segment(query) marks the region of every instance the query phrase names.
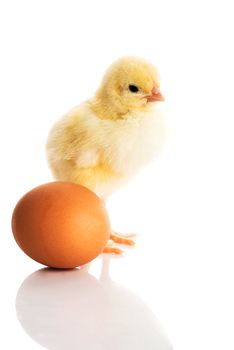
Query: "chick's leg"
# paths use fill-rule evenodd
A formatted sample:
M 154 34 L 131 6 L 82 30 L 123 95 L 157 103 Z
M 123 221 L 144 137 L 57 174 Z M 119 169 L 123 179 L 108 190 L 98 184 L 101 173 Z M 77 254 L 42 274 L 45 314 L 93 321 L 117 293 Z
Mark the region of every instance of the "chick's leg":
M 135 241 L 132 238 L 136 237 L 136 234 L 121 234 L 115 231 L 111 230 L 110 236 L 110 240 L 114 241 L 113 242 L 121 244 L 130 246 L 134 246 L 135 245 Z M 105 206 L 106 204 L 107 196 L 102 196 L 102 199 L 104 203 Z

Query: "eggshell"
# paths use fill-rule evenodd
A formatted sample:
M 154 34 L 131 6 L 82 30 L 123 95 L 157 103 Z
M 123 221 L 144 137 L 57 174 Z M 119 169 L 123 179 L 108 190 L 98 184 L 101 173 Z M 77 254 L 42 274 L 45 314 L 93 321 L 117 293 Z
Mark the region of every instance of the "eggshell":
M 56 268 L 73 268 L 88 263 L 101 253 L 109 238 L 110 234 L 110 227 L 108 215 L 103 202 L 97 195 L 81 185 L 65 182 L 52 182 L 35 188 L 23 196 L 17 204 L 14 210 L 12 218 L 12 228 L 15 239 L 22 250 L 31 258 L 44 265 Z

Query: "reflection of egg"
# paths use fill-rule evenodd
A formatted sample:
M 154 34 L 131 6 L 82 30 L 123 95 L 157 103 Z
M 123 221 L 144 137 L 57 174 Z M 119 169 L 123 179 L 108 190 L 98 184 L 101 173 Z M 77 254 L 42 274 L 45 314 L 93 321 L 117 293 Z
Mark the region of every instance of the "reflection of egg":
M 66 272 L 48 269 L 41 269 L 28 276 L 22 284 L 18 291 L 15 304 L 18 318 L 22 326 L 29 336 L 45 348 L 52 350 L 75 350 L 80 349 L 99 350 L 173 350 L 170 341 L 159 321 L 146 304 L 133 292 L 105 277 L 99 280 L 83 269 L 79 270 L 75 269 Z
M 102 252 L 109 238 L 110 232 L 110 228 L 108 216 L 102 200 L 87 188 L 76 184 L 64 182 L 52 182 L 35 188 L 22 197 L 17 204 L 13 213 L 12 222 L 12 228 L 15 239 L 18 244 L 25 253 L 38 262 L 51 267 L 62 268 L 71 268 L 79 266 L 89 262 Z

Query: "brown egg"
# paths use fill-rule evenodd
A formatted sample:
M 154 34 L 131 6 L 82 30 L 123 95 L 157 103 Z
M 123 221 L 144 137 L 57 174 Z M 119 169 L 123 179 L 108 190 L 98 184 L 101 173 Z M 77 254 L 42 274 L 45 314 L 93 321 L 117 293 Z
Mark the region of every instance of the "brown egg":
M 110 234 L 110 227 L 108 215 L 102 200 L 95 194 L 85 187 L 76 184 L 65 182 L 52 182 L 35 188 L 23 196 L 17 204 L 14 210 L 12 218 L 12 228 L 15 239 L 22 250 L 30 257 L 38 262 L 47 266 L 58 268 L 73 268 L 88 263 L 101 253 L 109 238 Z

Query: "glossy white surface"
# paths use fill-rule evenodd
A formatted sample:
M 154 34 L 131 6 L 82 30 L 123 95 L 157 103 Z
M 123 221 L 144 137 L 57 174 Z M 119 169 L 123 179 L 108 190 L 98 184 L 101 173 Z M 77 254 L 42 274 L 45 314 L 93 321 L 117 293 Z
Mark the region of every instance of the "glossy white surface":
M 1 61 L 0 66 L 0 139 L 1 161 L 0 204 L 0 250 L 1 272 L 0 303 L 0 349 L 9 350 L 15 349 L 34 350 L 40 349 L 131 350 L 167 350 L 172 343 L 174 350 L 234 350 L 233 328 L 234 322 L 234 282 L 233 278 L 234 248 L 234 176 L 233 153 L 234 148 L 233 65 L 233 13 L 230 1 L 205 1 L 127 1 L 121 2 L 103 1 L 10 1 L 0 2 Z M 170 131 L 167 146 L 161 156 L 127 187 L 109 198 L 108 208 L 114 228 L 122 232 L 135 231 L 140 233 L 136 249 L 126 251 L 125 257 L 110 260 L 109 275 L 100 279 L 103 259 L 97 258 L 91 265 L 89 271 L 57 271 L 41 270 L 42 266 L 31 260 L 20 251 L 13 239 L 10 226 L 11 214 L 18 199 L 26 192 L 36 186 L 52 180 L 45 158 L 44 146 L 49 128 L 63 113 L 92 94 L 108 64 L 118 57 L 128 53 L 143 56 L 158 64 L 162 77 L 162 90 L 166 98 L 166 109 Z
M 16 299 L 16 306 L 17 316 L 23 328 L 35 341 L 49 349 L 75 349 L 79 348 L 92 350 L 113 349 L 150 349 L 168 350 L 172 348 L 155 316 L 148 306 L 136 295 L 126 288 L 111 280 L 104 265 L 100 280 L 84 269 L 80 270 L 60 271 L 46 269 L 37 271 L 32 274 L 24 281 L 19 290 Z

